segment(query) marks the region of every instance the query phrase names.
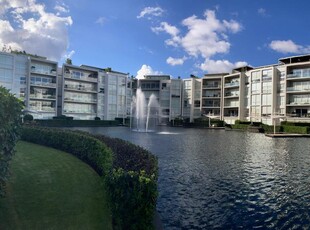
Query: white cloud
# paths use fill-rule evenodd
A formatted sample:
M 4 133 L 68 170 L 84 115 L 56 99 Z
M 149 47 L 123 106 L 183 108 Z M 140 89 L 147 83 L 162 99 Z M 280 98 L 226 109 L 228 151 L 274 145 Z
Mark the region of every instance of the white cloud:
M 45 5 L 38 3 L 34 0 L 25 1 L 21 0 L 5 0 L 1 3 L 3 8 L 0 11 L 3 14 L 3 18 L 10 18 L 6 15 L 12 15 L 14 19 L 14 23 L 7 20 L 1 20 L 0 41 L 0 47 L 4 46 L 4 45 L 13 47 L 11 49 L 25 50 L 26 52 L 40 55 L 48 57 L 49 59 L 59 61 L 66 53 L 68 46 L 68 40 L 69 40 L 67 31 L 68 27 L 72 25 L 73 22 L 71 17 L 62 17 L 57 14 L 47 12 Z
M 309 53 L 310 51 L 310 46 L 305 46 L 299 45 L 295 43 L 291 40 L 273 40 L 269 45 L 270 48 L 280 53 L 286 54 L 289 53 L 297 54 L 300 53 Z
M 103 17 L 99 17 L 96 21 L 95 23 L 102 25 L 106 22 L 106 18 Z
M 168 57 L 166 61 L 167 63 L 168 64 L 173 66 L 178 65 L 183 65 L 184 61 L 188 58 L 185 57 L 181 58 L 176 58 Z
M 266 14 L 266 9 L 262 8 L 259 8 L 257 12 L 259 12 L 257 13 L 263 16 Z
M 68 6 L 67 6 L 63 3 L 59 4 L 61 3 L 57 3 L 55 7 L 53 8 L 60 13 L 69 13 L 70 12 Z
M 206 71 L 209 73 L 231 73 L 232 69 L 244 66 L 248 65 L 247 64 L 247 62 L 240 62 L 232 63 L 227 60 L 217 60 L 205 59 L 204 63 L 200 64 L 199 68 L 204 71 Z
M 139 79 L 144 79 L 144 76 L 147 75 L 153 75 L 162 74 L 162 72 L 158 71 L 154 71 L 151 66 L 144 64 L 143 64 L 140 69 L 140 70 L 137 71 L 137 75 L 136 78 Z
M 151 20 L 151 16 L 155 16 L 157 17 L 162 15 L 164 11 L 161 7 L 145 7 L 140 13 L 137 17 L 138 18 L 142 18 L 147 16 L 149 20 L 150 18 Z
M 162 22 L 158 27 L 151 27 L 152 31 L 156 33 L 165 32 L 171 37 L 164 42 L 168 45 L 176 47 L 180 47 L 190 56 L 197 57 L 201 57 L 206 60 L 203 64 L 199 65 L 202 70 L 212 70 L 212 66 L 210 66 L 210 58 L 215 55 L 218 54 L 228 53 L 231 45 L 229 41 L 229 33 L 237 33 L 243 29 L 241 24 L 234 20 L 219 20 L 216 16 L 215 11 L 210 10 L 206 10 L 204 14 L 204 18 L 199 18 L 195 15 L 187 18 L 182 21 L 182 25 L 187 28 L 187 32 L 183 36 L 178 28 L 166 22 Z M 225 69 L 229 69 L 235 65 L 227 61 L 215 61 L 215 64 L 222 67 L 225 66 L 229 66 L 229 68 L 223 68 Z M 168 64 L 180 64 L 183 59 L 174 59 L 170 57 L 166 60 Z

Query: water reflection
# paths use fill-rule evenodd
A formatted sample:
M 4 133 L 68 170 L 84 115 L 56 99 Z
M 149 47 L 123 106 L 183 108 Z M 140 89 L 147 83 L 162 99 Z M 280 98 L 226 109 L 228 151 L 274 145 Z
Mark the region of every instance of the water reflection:
M 148 149 L 158 156 L 160 169 L 159 184 L 159 195 L 157 208 L 162 218 L 165 229 L 212 229 L 216 228 L 225 229 L 243 228 L 248 229 L 256 228 L 263 229 L 269 228 L 273 229 L 310 228 L 310 194 L 309 190 L 310 184 L 310 144 L 309 139 L 272 139 L 260 134 L 237 132 L 230 132 L 222 130 L 208 130 L 173 128 L 164 128 L 158 132 L 150 133 L 135 133 L 125 128 L 99 128 L 83 129 L 96 133 L 101 133 L 125 139 Z

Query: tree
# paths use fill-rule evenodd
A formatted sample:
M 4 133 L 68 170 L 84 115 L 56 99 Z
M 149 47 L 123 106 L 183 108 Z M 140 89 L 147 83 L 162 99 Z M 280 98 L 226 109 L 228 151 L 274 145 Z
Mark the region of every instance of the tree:
M 22 102 L 18 99 L 6 89 L 0 85 L 0 146 L 0 196 L 4 195 L 4 191 L 5 183 L 8 177 L 9 167 L 9 163 L 13 155 L 16 141 L 18 140 L 21 123 L 21 119 L 20 119 L 22 112 Z
M 72 65 L 72 59 L 68 58 L 66 60 L 66 64 Z

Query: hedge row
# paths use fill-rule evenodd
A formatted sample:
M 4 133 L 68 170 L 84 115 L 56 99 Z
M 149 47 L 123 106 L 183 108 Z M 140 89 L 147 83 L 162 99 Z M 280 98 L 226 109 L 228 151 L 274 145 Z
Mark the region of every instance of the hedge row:
M 63 150 L 76 156 L 93 167 L 104 179 L 110 200 L 110 204 L 113 216 L 114 229 L 153 229 L 152 222 L 156 207 L 157 191 L 157 175 L 158 171 L 157 164 L 157 158 L 149 152 L 142 148 L 125 141 L 119 139 L 96 135 L 91 135 L 85 132 L 35 127 L 24 127 L 22 138 L 27 141 L 33 142 Z
M 35 123 L 41 126 L 50 127 L 93 127 L 112 126 L 116 126 L 121 124 L 119 120 L 82 120 L 58 119 L 55 119 L 51 120 L 35 120 Z
M 4 190 L 6 182 L 8 178 L 9 170 L 9 163 L 14 153 L 15 144 L 18 138 L 20 125 L 20 119 L 22 107 L 22 103 L 12 94 L 8 90 L 1 86 L 0 87 L 0 196 L 4 196 L 5 192 Z
M 309 126 L 305 127 L 299 126 L 292 126 L 285 125 L 281 126 L 283 127 L 283 132 L 288 133 L 304 134 L 306 134 L 310 133 L 310 128 Z
M 23 126 L 22 132 L 21 139 L 30 142 L 55 148 L 72 154 L 91 166 L 99 175 L 103 176 L 107 175 L 110 171 L 112 164 L 112 151 L 104 144 L 97 139 L 83 133 L 77 133 L 70 131 L 59 129 L 52 129 L 39 127 Z

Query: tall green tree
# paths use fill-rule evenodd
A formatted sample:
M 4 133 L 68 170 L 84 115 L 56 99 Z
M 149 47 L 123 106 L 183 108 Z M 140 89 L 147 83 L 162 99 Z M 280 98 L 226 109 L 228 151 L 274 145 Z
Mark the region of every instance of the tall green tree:
M 18 99 L 6 89 L 0 85 L 0 196 L 4 195 L 4 190 L 5 184 L 8 178 L 9 167 L 9 163 L 14 153 L 14 148 L 19 136 L 19 132 L 21 124 L 21 120 L 20 118 L 22 111 L 23 105 L 22 107 L 22 102 Z

